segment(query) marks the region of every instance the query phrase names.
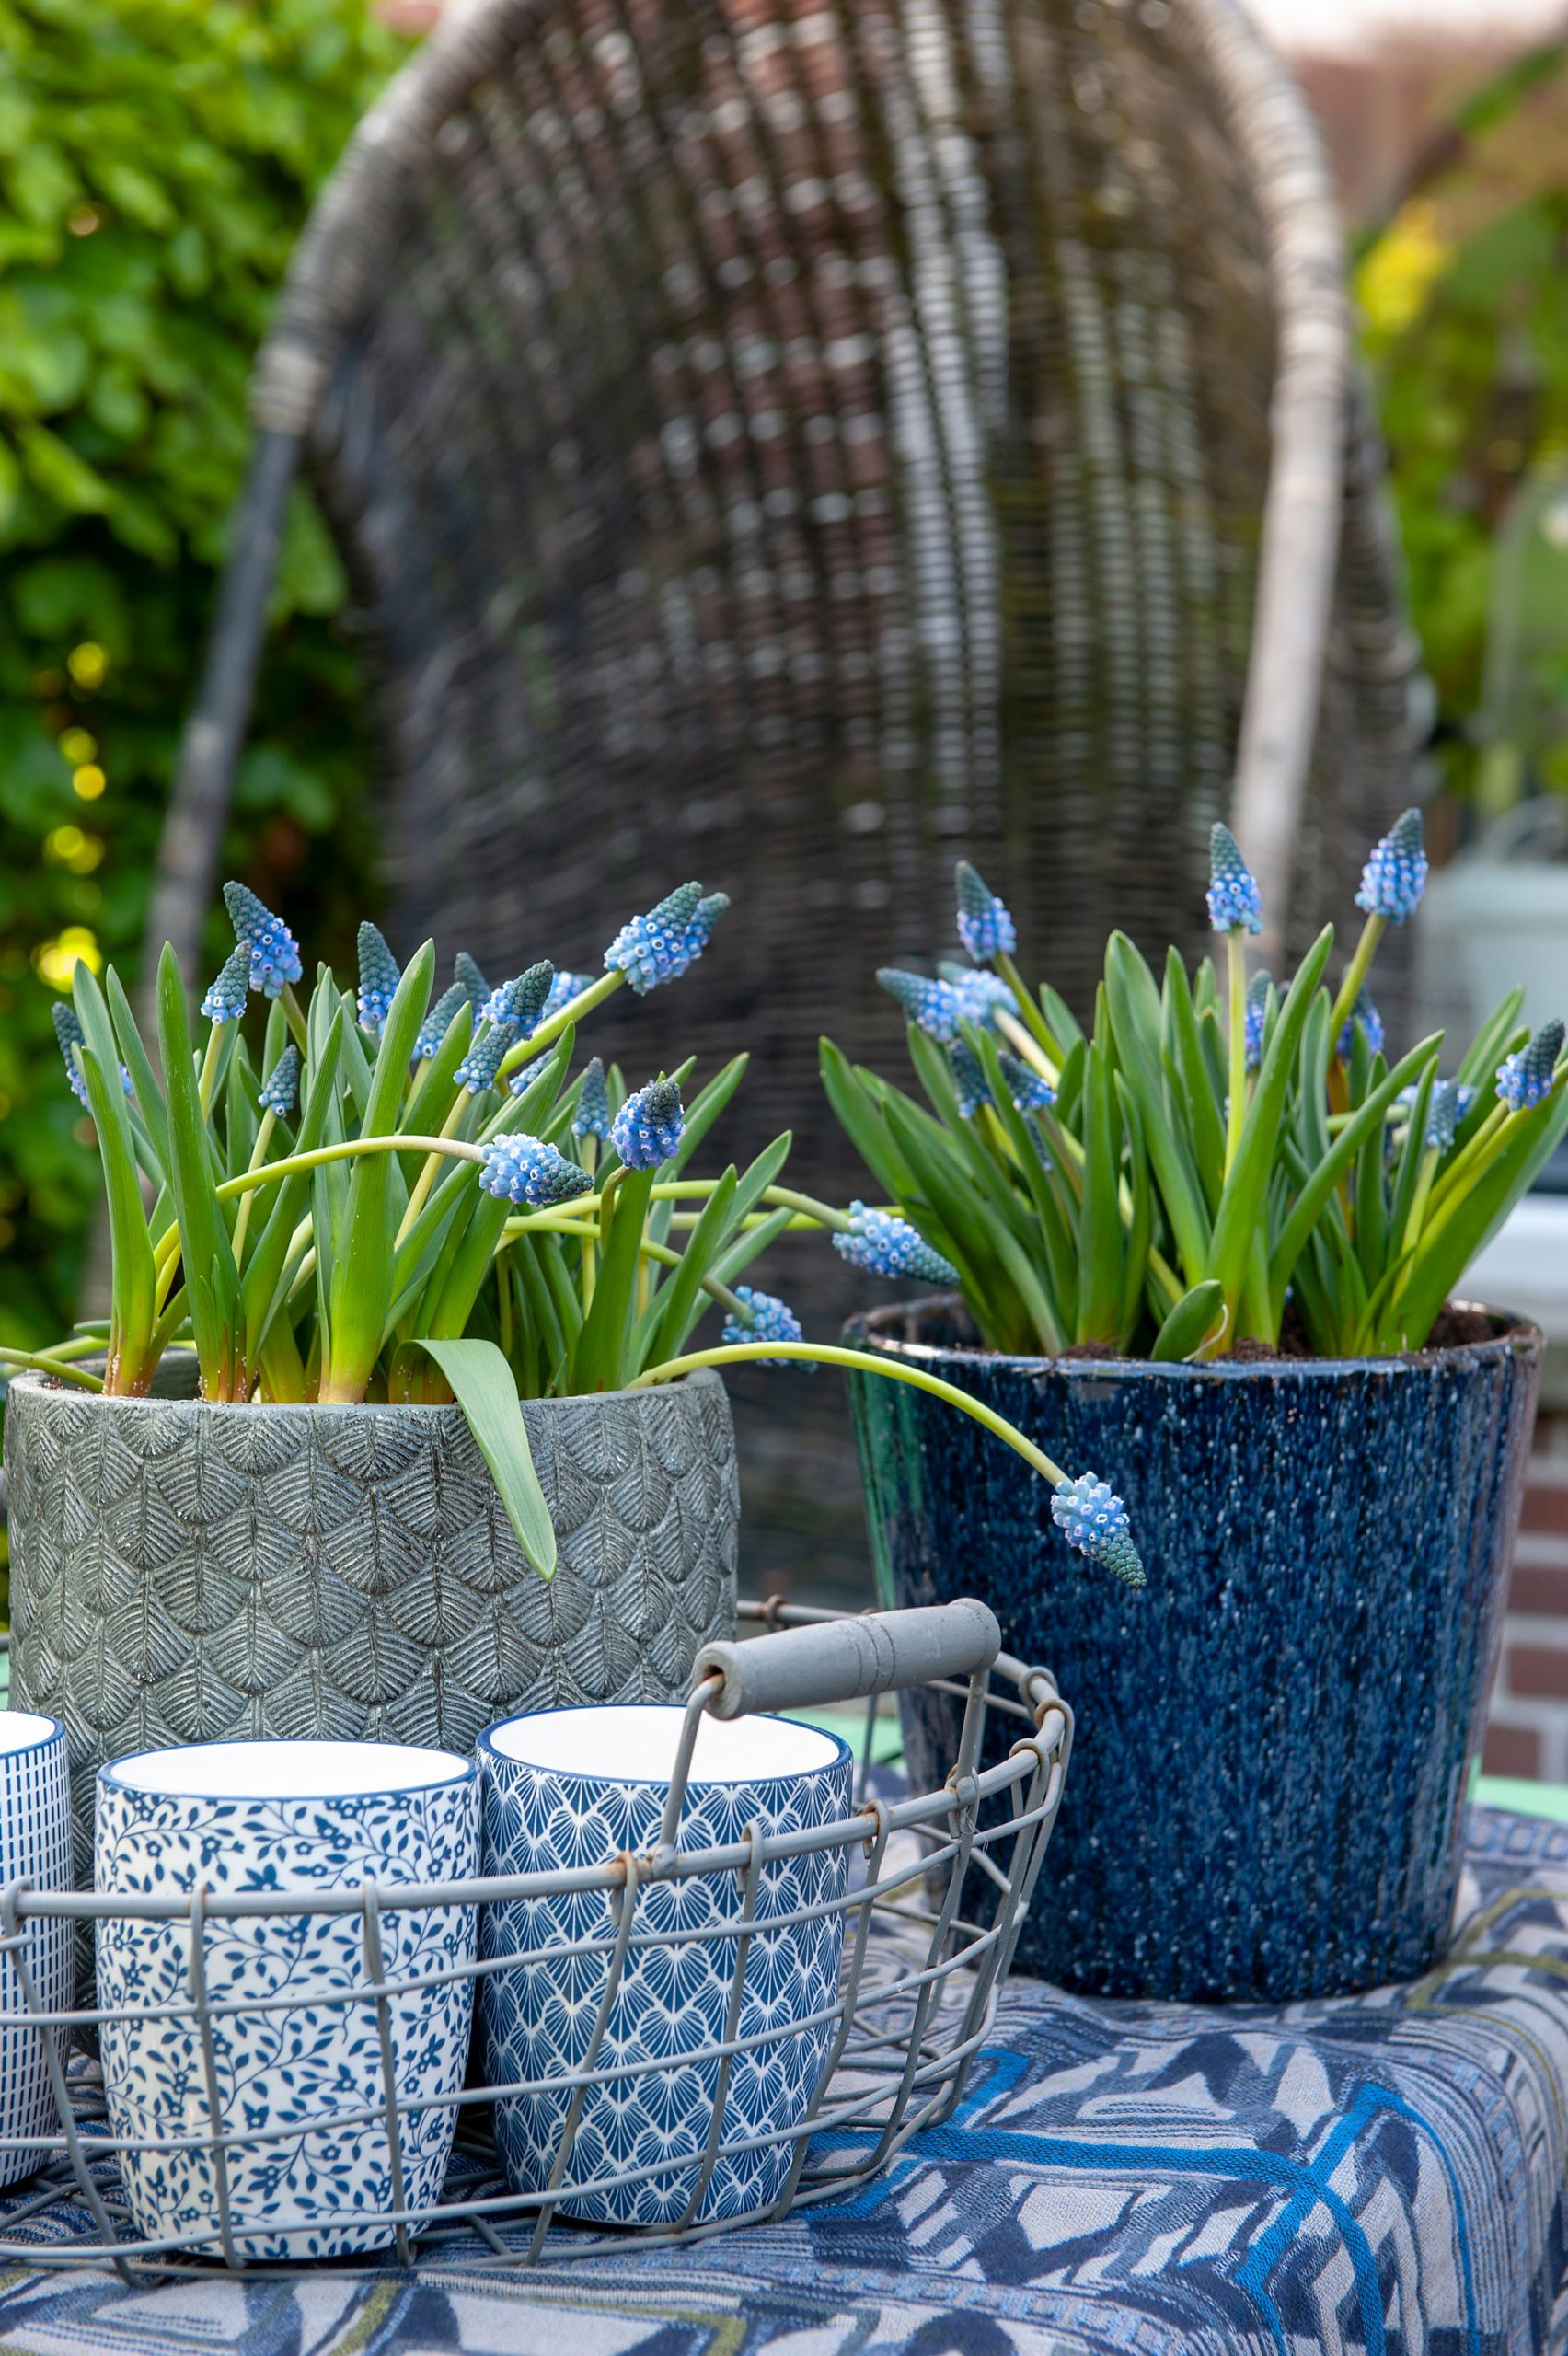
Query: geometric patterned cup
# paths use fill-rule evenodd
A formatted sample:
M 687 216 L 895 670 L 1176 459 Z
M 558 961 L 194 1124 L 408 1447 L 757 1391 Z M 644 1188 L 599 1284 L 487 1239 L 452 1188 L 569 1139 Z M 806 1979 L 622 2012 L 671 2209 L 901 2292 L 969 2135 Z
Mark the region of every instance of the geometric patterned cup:
M 641 2223 L 716 2218 L 740 2215 L 778 2199 L 794 2159 L 790 2133 L 805 2117 L 831 2044 L 843 1944 L 843 1911 L 793 1923 L 783 1918 L 846 1897 L 849 1852 L 845 1847 L 770 1861 L 760 1869 L 736 2029 L 728 2029 L 744 1895 L 741 1872 L 709 1873 L 642 1884 L 624 1963 L 562 2180 L 561 2214 L 589 2222 Z M 678 1707 L 605 1707 L 562 1711 L 501 1721 L 479 1737 L 486 1875 L 559 1874 L 655 1845 L 686 1713 Z M 487 2085 L 528 2085 L 497 2100 L 497 2142 L 514 2190 L 544 2191 L 558 2160 L 573 2091 L 561 2078 L 582 2068 L 607 1986 L 621 1893 L 601 1889 L 490 1904 L 481 1911 L 481 1955 L 516 1959 L 481 1981 Z M 850 1813 L 852 1757 L 838 1738 L 805 1726 L 758 1715 L 723 1723 L 702 1717 L 676 1846 L 686 1852 L 735 1844 L 754 1824 L 770 1835 L 841 1821 Z M 732 2033 L 740 2048 L 730 2063 L 718 2156 L 702 2186 L 720 2086 L 718 2047 Z
M 0 1710 L 0 1889 L 17 1881 L 30 1881 L 39 1890 L 65 1891 L 71 1888 L 71 1821 L 65 1727 L 53 1717 Z M 50 2081 L 45 2036 L 63 2041 L 63 2031 L 42 2031 L 14 2017 L 29 2010 L 21 1977 L 9 1956 L 0 1956 L 0 2187 L 29 2175 L 45 2155 L 29 2138 L 58 2129 L 58 2119 Z M 69 2010 L 72 1995 L 72 1933 L 68 1922 L 34 1920 L 24 1924 L 24 1950 L 40 2007 L 52 2012 Z
M 473 1762 L 436 1749 L 305 1740 L 234 1742 L 142 1753 L 109 1763 L 98 1775 L 96 1890 L 199 1899 L 195 1919 L 101 1921 L 98 1926 L 98 1998 L 107 2105 L 115 2137 L 178 2141 L 179 2148 L 126 2150 L 120 2162 L 137 2234 L 211 2254 L 223 2253 L 225 2228 L 236 2254 L 255 2259 L 335 2257 L 383 2247 L 395 2239 L 393 2211 L 428 2212 L 441 2192 L 468 2054 L 472 1981 L 425 1982 L 474 1958 L 476 1926 L 472 1907 L 397 1908 L 397 1887 L 473 1878 L 478 1868 L 478 1781 Z M 243 1892 L 320 1892 L 364 1888 L 367 1901 L 348 1913 L 219 1913 L 213 1901 Z M 401 2200 L 395 2181 L 378 2003 L 363 1991 L 376 1981 L 395 1986 L 385 2001 L 398 2105 Z M 203 1983 L 210 2012 L 211 2062 L 203 2051 L 195 2006 Z

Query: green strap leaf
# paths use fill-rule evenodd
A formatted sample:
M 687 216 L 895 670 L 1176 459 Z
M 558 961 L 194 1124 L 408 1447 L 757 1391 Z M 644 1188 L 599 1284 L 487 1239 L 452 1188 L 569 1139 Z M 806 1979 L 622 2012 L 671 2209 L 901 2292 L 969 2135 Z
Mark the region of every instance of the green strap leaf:
M 183 980 L 172 948 L 166 944 L 157 972 L 156 991 L 159 1045 L 167 1097 L 170 1150 L 170 1174 L 193 1333 L 204 1396 L 225 1401 L 233 1395 L 238 1358 L 239 1281 L 222 1207 L 216 1197 L 211 1134 L 202 1114 L 193 1062 Z
M 1206 1279 L 1185 1293 L 1168 1313 L 1159 1329 L 1150 1356 L 1159 1362 L 1182 1362 L 1194 1357 L 1207 1340 L 1218 1338 L 1216 1331 L 1225 1317 L 1224 1288 L 1216 1279 Z
M 537 1476 L 511 1369 L 497 1345 L 483 1339 L 423 1339 L 421 1344 L 446 1380 L 484 1460 L 493 1474 L 506 1514 L 526 1558 L 543 1578 L 553 1577 L 557 1564 L 557 1539 L 547 1501 Z

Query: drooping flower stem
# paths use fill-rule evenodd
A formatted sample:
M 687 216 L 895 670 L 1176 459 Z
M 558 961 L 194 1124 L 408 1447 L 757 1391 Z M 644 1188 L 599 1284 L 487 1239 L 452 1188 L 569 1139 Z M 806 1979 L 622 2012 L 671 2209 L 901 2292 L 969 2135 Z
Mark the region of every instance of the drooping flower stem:
M 1010 1446 L 1055 1488 L 1067 1479 L 1060 1467 L 1008 1421 L 985 1403 L 938 1377 L 890 1357 L 836 1345 L 777 1341 L 750 1344 L 731 1344 L 684 1355 L 649 1369 L 634 1379 L 629 1388 L 650 1387 L 703 1369 L 767 1357 L 786 1357 L 848 1368 L 911 1384 L 961 1410 Z
M 100 1393 L 105 1387 L 102 1378 L 72 1363 L 67 1359 L 48 1352 L 31 1352 L 0 1344 L 0 1365 L 10 1370 L 36 1370 L 70 1384 Z
M 1244 928 L 1233 925 L 1226 933 L 1229 1005 L 1228 1074 L 1229 1082 L 1224 1172 L 1228 1176 L 1239 1153 L 1246 1113 L 1246 1023 L 1247 979 Z
M 1366 917 L 1355 949 L 1343 978 L 1330 1018 L 1327 1036 L 1337 1045 L 1365 983 L 1389 918 L 1373 912 Z
M 444 1149 L 438 1140 L 436 1147 L 429 1153 L 413 1187 L 395 1240 L 395 1246 L 402 1243 L 427 1200 L 440 1169 Z M 442 1128 L 439 1139 L 445 1140 L 453 1138 L 463 1118 L 467 1101 L 466 1093 L 460 1090 Z
M 497 1076 L 498 1084 L 525 1061 L 530 1061 L 554 1045 L 562 1033 L 597 1007 L 625 983 L 627 976 L 620 969 L 613 969 L 598 976 L 590 987 L 578 994 L 528 1035 L 513 1045 L 500 1062 Z
M 257 1170 L 248 1170 L 219 1184 L 213 1191 L 219 1200 L 231 1199 L 274 1181 L 360 1155 L 388 1152 L 423 1152 L 439 1161 L 442 1157 L 468 1161 L 482 1165 L 487 1159 L 480 1146 L 455 1138 L 394 1133 L 343 1140 L 282 1158 Z

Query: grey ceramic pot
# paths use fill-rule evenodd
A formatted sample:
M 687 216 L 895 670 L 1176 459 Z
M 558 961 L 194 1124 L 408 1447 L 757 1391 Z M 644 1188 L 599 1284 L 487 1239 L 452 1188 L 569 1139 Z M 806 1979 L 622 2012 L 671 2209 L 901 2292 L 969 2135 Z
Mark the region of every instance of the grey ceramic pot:
M 1076 1715 L 1069 1790 L 1018 1956 L 1020 1966 L 1086 1992 L 1159 2000 L 1287 1999 L 1343 1993 L 1421 1972 L 1446 1943 L 1457 1892 L 1461 1811 L 1492 1677 L 1539 1378 L 1541 1334 L 1499 1316 L 1492 1341 L 1393 1359 L 1171 1365 L 1007 1358 L 960 1345 L 968 1322 L 952 1299 L 876 1312 L 848 1329 L 860 1346 L 899 1349 L 1004 1414 L 1073 1473 L 1092 1468 L 1126 1499 L 1148 1585 L 1131 1592 L 1068 1550 L 1050 1524 L 1048 1492 L 1011 1450 L 924 1393 L 870 1377 L 853 1379 L 878 1581 L 885 1602 L 909 1605 L 973 1592 L 992 1604 L 1009 1652 L 1049 1664 Z M 905 1733 L 917 1787 L 951 1757 L 941 1702 L 906 1697 Z
M 560 1547 L 554 1580 L 543 1582 L 522 1556 L 489 1472 L 456 1407 L 213 1405 L 190 1398 L 106 1399 L 23 1374 L 10 1384 L 4 1428 L 10 1538 L 13 1704 L 62 1717 L 68 1729 L 75 1805 L 76 1871 L 90 1877 L 93 1779 L 104 1760 L 142 1749 L 255 1736 L 385 1739 L 465 1751 L 498 1714 L 580 1703 L 685 1700 L 697 1649 L 732 1629 L 739 1492 L 732 1426 L 722 1382 L 709 1370 L 658 1389 L 524 1403 L 523 1415 Z

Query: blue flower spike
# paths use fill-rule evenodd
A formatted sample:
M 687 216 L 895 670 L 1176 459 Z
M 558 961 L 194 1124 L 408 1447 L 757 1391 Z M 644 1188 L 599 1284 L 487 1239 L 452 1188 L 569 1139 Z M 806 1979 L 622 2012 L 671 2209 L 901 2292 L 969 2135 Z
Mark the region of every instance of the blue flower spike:
M 501 1062 L 516 1037 L 516 1024 L 504 1022 L 481 1025 L 454 1075 L 455 1081 L 472 1095 L 479 1094 L 495 1084 Z
M 1274 987 L 1272 976 L 1264 970 L 1254 975 L 1248 987 L 1244 1013 L 1245 1065 L 1249 1072 L 1257 1071 L 1262 1062 L 1268 993 Z
M 1419 809 L 1412 807 L 1402 814 L 1386 837 L 1378 841 L 1365 865 L 1354 903 L 1367 914 L 1401 924 L 1413 912 L 1424 895 L 1429 866 L 1424 847 L 1422 816 Z
M 547 993 L 527 1035 L 531 1038 L 534 1033 L 551 1019 L 583 990 L 591 987 L 594 977 L 555 970 Z M 542 1053 L 510 1076 L 509 1087 L 511 1094 L 521 1095 L 546 1067 L 548 1057 Z
M 949 982 L 930 978 L 904 969 L 888 967 L 878 970 L 876 979 L 900 1005 L 907 1020 L 941 1044 L 951 1045 L 958 1035 L 959 1024 L 964 1014 L 957 988 Z
M 610 1138 L 624 1165 L 632 1170 L 654 1170 L 673 1159 L 685 1134 L 685 1114 L 678 1084 L 671 1079 L 658 1079 L 628 1096 L 611 1125 Z
M 1427 1149 L 1444 1155 L 1452 1148 L 1457 1128 L 1465 1110 L 1462 1101 L 1465 1092 L 1457 1080 L 1441 1081 L 1434 1088 L 1429 1102 L 1424 1143 Z
M 1254 935 L 1262 930 L 1262 912 L 1258 886 L 1245 864 L 1234 836 L 1222 822 L 1215 822 L 1210 830 L 1210 879 L 1206 895 L 1211 926 L 1216 933 L 1240 930 Z
M 460 987 L 478 1016 L 490 995 L 490 985 L 474 959 L 465 951 L 458 951 L 454 962 L 455 987 Z
M 1056 1090 L 1042 1075 L 1005 1050 L 997 1055 L 1000 1069 L 1013 1104 L 1020 1113 L 1028 1114 L 1049 1108 L 1056 1101 Z
M 1524 1112 L 1539 1103 L 1551 1091 L 1557 1062 L 1564 1043 L 1564 1024 L 1554 1019 L 1538 1030 L 1527 1045 L 1505 1057 L 1497 1073 L 1495 1095 L 1516 1112 Z
M 981 1110 L 994 1101 L 981 1061 L 962 1038 L 949 1051 L 951 1074 L 957 1094 L 959 1114 L 966 1120 L 974 1118 Z
M 64 1064 L 68 1084 L 72 1092 L 85 1107 L 87 1103 L 86 1084 L 75 1062 L 74 1049 L 86 1045 L 83 1028 L 72 1004 L 64 999 L 56 999 L 52 1010 L 56 1037 Z
M 584 1068 L 580 1081 L 577 1106 L 571 1124 L 572 1135 L 581 1139 L 591 1136 L 603 1141 L 610 1136 L 611 1118 L 605 1069 L 602 1060 L 595 1056 Z
M 540 962 L 493 989 L 478 1011 L 478 1021 L 497 1026 L 510 1024 L 514 1034 L 526 1038 L 538 1024 L 554 980 L 555 969 L 548 960 Z
M 358 979 L 357 1004 L 360 1024 L 374 1037 L 379 1037 L 402 973 L 384 936 L 375 924 L 365 920 L 358 928 Z
M 781 1299 L 741 1283 L 734 1287 L 735 1295 L 750 1313 L 747 1322 L 732 1314 L 722 1327 L 721 1340 L 724 1345 L 763 1342 L 799 1342 L 804 1337 L 801 1322 Z M 755 1362 L 765 1366 L 801 1367 L 814 1373 L 815 1368 L 810 1360 L 775 1359 L 764 1358 Z
M 1353 1050 L 1355 1028 L 1358 1022 L 1366 1034 L 1368 1055 L 1375 1057 L 1384 1050 L 1385 1026 L 1366 987 L 1363 984 L 1336 1044 L 1336 1054 L 1341 1061 L 1348 1063 Z
M 244 1012 L 250 986 L 252 962 L 250 946 L 242 940 L 230 954 L 202 998 L 200 1010 L 204 1018 L 220 1024 L 238 1021 Z
M 70 1000 L 60 999 L 53 1002 L 52 1011 L 54 1027 L 71 1091 L 85 1108 L 88 1103 L 85 1081 L 76 1065 L 74 1049 L 86 1046 L 85 1033 Z M 128 1096 L 133 1094 L 133 1083 L 128 1068 L 122 1063 L 119 1068 L 123 1092 Z
M 1067 1542 L 1133 1588 L 1146 1584 L 1142 1563 L 1132 1539 L 1125 1507 L 1104 1482 L 1090 1472 L 1058 1484 L 1052 1496 L 1052 1519 Z
M 233 880 L 224 885 L 223 896 L 238 941 L 248 948 L 250 954 L 249 987 L 271 999 L 279 998 L 284 986 L 300 981 L 302 967 L 298 943 L 282 920 L 272 914 L 251 890 Z
M 1012 955 L 1017 946 L 1016 926 L 1006 906 L 986 884 L 972 863 L 961 860 L 956 866 L 957 930 L 966 952 L 979 964 L 1002 954 Z
M 478 1184 L 492 1197 L 536 1208 L 552 1207 L 593 1190 L 594 1181 L 587 1172 L 563 1156 L 554 1145 L 524 1133 L 510 1131 L 489 1139 L 483 1146 L 485 1160 Z
M 870 1207 L 857 1198 L 849 1207 L 850 1230 L 832 1235 L 833 1249 L 851 1265 L 890 1279 L 910 1278 L 954 1287 L 960 1283 L 959 1272 L 948 1260 L 927 1242 L 911 1223 L 902 1218 Z
M 975 1023 L 979 1027 L 994 1026 L 998 1012 L 1018 1013 L 1017 999 L 1009 986 L 995 974 L 964 966 L 950 961 L 941 961 L 939 965 L 940 979 L 951 986 L 957 996 L 959 1019 Z
M 287 1120 L 295 1109 L 301 1069 L 301 1057 L 297 1045 L 291 1042 L 284 1046 L 258 1092 L 259 1104 L 280 1119 Z
M 728 903 L 724 894 L 703 896 L 699 884 L 694 881 L 677 888 L 644 915 L 635 917 L 623 926 L 605 952 L 605 968 L 623 972 L 635 993 L 640 996 L 679 976 L 701 953 L 718 917 Z
M 462 1007 L 469 1003 L 468 994 L 461 983 L 455 981 L 429 1010 L 415 1041 L 414 1055 L 415 1060 L 423 1060 L 432 1057 L 438 1052 L 447 1030 Z

